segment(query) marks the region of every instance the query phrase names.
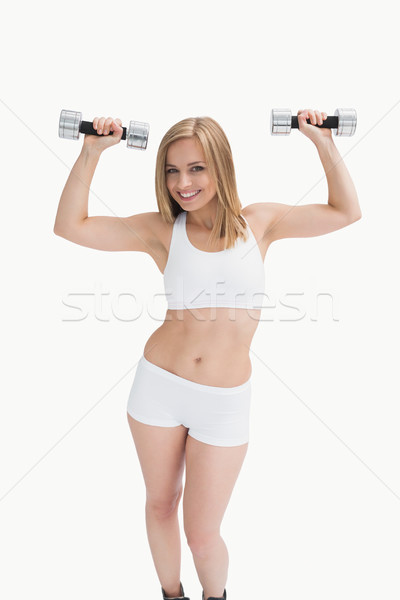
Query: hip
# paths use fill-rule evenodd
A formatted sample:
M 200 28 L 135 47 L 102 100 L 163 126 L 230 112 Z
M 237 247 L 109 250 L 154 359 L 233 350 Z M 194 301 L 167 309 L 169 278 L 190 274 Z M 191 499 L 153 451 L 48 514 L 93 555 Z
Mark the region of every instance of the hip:
M 237 340 L 229 339 L 216 339 L 212 336 L 208 335 L 201 336 L 188 334 L 180 335 L 166 328 L 161 327 L 150 336 L 143 349 L 143 355 L 147 361 L 167 371 L 187 380 L 204 385 L 227 388 L 242 385 L 250 379 L 252 372 L 252 366 L 249 354 L 249 346 Z
M 188 429 L 188 435 L 204 443 L 219 446 L 236 446 L 248 443 L 249 437 L 251 394 L 251 380 L 249 379 L 241 385 L 229 387 L 222 387 L 205 385 L 188 380 L 157 366 L 146 359 L 144 354 L 138 363 L 128 400 L 127 411 L 130 417 L 148 425 L 163 427 L 177 427 L 182 425 Z

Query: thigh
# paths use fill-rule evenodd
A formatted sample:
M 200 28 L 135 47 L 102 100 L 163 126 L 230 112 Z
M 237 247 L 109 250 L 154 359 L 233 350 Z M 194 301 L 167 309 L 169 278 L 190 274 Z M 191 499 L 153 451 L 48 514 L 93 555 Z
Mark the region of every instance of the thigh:
M 171 427 L 155 426 L 142 423 L 133 418 L 127 413 L 128 420 L 143 475 L 146 488 L 146 499 L 148 504 L 162 512 L 167 512 L 173 508 L 182 491 L 182 480 L 185 463 L 185 447 L 188 429 L 182 425 Z
M 145 482 L 147 505 L 159 510 L 160 514 L 168 512 L 175 504 L 182 490 L 182 479 L 184 468 L 185 443 L 188 429 L 183 424 L 181 420 L 179 400 L 173 383 L 167 381 L 158 367 L 150 367 L 142 356 L 138 364 L 128 400 L 127 413 L 129 423 Z
M 239 386 L 232 388 L 225 388 L 210 386 L 198 386 L 186 397 L 184 419 L 182 423 L 189 427 L 189 436 L 199 441 L 213 446 L 232 447 L 243 445 L 249 441 L 250 412 L 251 402 L 251 382 L 249 381 Z
M 228 447 L 214 446 L 197 440 L 188 435 L 186 446 L 186 477 L 183 501 L 184 528 L 189 543 L 193 540 L 197 543 L 203 539 L 205 541 L 219 531 L 221 523 L 248 448 L 248 443 L 237 446 Z
M 174 382 L 170 381 L 162 374 L 163 370 L 147 362 L 143 356 L 138 363 L 132 386 L 129 395 L 127 407 L 127 411 L 132 418 L 145 424 L 154 426 L 175 427 L 179 425 L 183 425 L 181 410 L 181 399 L 179 393 L 179 386 Z

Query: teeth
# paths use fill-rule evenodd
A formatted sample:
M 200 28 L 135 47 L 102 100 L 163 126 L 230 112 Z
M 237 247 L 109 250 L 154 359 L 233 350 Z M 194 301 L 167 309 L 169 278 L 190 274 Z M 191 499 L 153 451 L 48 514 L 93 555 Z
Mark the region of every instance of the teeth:
M 180 193 L 181 196 L 185 198 L 191 197 L 197 194 L 200 191 L 198 191 L 188 194 L 186 194 Z

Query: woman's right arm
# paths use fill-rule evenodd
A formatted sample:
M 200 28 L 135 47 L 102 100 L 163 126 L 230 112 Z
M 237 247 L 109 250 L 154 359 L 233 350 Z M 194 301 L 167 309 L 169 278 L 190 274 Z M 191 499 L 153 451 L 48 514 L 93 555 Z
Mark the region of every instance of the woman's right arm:
M 141 213 L 127 217 L 88 216 L 88 201 L 90 187 L 97 164 L 104 149 L 119 142 L 123 132 L 119 119 L 114 121 L 110 118 L 95 118 L 92 125 L 96 129 L 102 127 L 102 137 L 86 135 L 81 152 L 72 169 L 65 185 L 60 199 L 53 230 L 55 234 L 75 243 L 96 249 L 113 251 L 132 250 L 148 252 L 152 249 L 150 243 L 154 235 L 159 216 L 158 212 Z M 114 131 L 113 136 L 108 136 L 110 129 Z

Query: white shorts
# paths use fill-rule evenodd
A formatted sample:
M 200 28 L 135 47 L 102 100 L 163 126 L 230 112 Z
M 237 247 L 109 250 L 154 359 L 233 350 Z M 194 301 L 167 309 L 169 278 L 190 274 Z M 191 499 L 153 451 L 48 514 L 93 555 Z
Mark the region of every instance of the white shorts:
M 217 446 L 237 446 L 249 442 L 249 425 L 251 394 L 251 377 L 243 384 L 232 387 L 224 387 L 204 385 L 181 377 L 150 362 L 143 355 L 139 361 L 129 396 L 127 411 L 135 419 L 146 424 L 165 427 L 174 427 L 183 425 L 189 429 L 188 435 L 202 442 Z

